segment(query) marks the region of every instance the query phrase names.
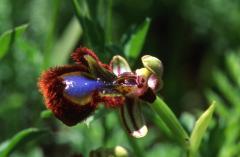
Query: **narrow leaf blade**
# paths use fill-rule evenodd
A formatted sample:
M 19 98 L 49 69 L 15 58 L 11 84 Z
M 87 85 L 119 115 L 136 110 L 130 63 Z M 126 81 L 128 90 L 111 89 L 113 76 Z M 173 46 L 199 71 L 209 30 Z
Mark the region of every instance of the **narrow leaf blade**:
M 240 79 L 239 75 L 240 63 L 240 58 L 237 54 L 233 52 L 228 52 L 230 53 L 226 53 L 225 61 L 226 63 L 225 62 L 228 71 L 229 71 L 230 74 L 235 83 L 237 83 L 237 84 L 240 88 Z
M 213 113 L 215 109 L 215 102 L 212 102 L 212 103 L 208 109 L 202 114 L 196 122 L 190 137 L 190 151 L 192 155 L 193 157 L 196 152 L 197 154 L 197 151 L 200 145 L 202 139 L 212 118 Z
M 82 35 L 82 29 L 79 24 L 76 18 L 73 18 L 69 23 L 59 40 L 58 40 L 54 46 L 53 51 L 50 58 L 51 58 L 51 62 L 50 65 L 53 66 L 65 64 L 69 58 L 69 53 L 71 53 L 76 45 L 79 39 Z M 58 56 L 58 59 L 56 59 L 56 56 Z
M 134 59 L 138 57 L 143 47 L 145 40 L 150 24 L 151 20 L 148 18 L 146 18 L 144 22 L 135 28 L 129 35 L 124 35 L 126 36 L 122 38 L 126 38 L 123 44 L 123 46 L 124 52 L 127 58 L 131 58 Z
M 0 145 L 0 157 L 6 157 L 15 150 L 21 146 L 34 139 L 42 135 L 48 131 L 44 130 L 40 130 L 36 128 L 29 128 L 22 131 L 21 131 L 14 136 L 12 138 L 5 142 Z
M 232 85 L 229 79 L 226 75 L 226 74 L 221 71 L 218 69 L 216 69 L 213 74 L 213 78 L 218 88 L 228 102 L 229 102 L 239 110 L 240 110 L 239 105 L 240 100 L 238 90 L 233 84 Z
M 72 0 L 76 15 L 82 27 L 83 31 L 83 38 L 86 43 L 87 46 L 97 52 L 104 52 L 104 46 L 105 42 L 104 38 L 104 32 L 99 23 L 97 22 L 99 21 L 94 21 L 90 14 L 90 11 L 88 3 L 86 0 L 80 0 L 82 1 L 76 0 Z
M 25 24 L 20 26 L 13 28 L 15 29 L 9 30 L 3 33 L 0 37 L 0 59 L 4 57 L 8 50 L 9 50 L 10 46 L 14 41 L 16 39 L 25 31 L 28 26 L 29 25 Z

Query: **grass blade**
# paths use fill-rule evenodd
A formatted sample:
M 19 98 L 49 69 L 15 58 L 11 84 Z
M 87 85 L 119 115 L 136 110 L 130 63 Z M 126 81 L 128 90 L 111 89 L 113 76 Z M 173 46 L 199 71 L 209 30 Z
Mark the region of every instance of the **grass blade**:
M 240 88 L 240 78 L 239 74 L 240 66 L 240 57 L 236 54 L 232 52 L 226 54 L 226 58 L 225 63 L 226 61 L 227 70 L 229 71 L 232 78 L 235 82 Z
M 213 76 L 213 78 L 218 88 L 223 95 L 229 103 L 230 102 L 234 107 L 235 105 L 236 109 L 240 110 L 239 105 L 240 100 L 238 90 L 239 89 L 235 88 L 237 87 L 232 85 L 227 77 L 224 73 L 219 70 L 215 70 Z
M 30 128 L 23 130 L 18 133 L 13 137 L 0 145 L 0 157 L 5 157 L 9 156 L 12 152 L 21 146 L 32 140 L 37 138 L 47 132 L 45 131 L 47 130 L 40 130 L 36 128 Z
M 144 22 L 131 31 L 130 33 L 123 36 L 123 47 L 125 55 L 128 58 L 134 59 L 138 58 L 139 55 L 143 47 L 145 40 L 150 24 L 151 20 L 148 18 L 146 18 Z
M 69 58 L 69 53 L 71 53 L 78 41 L 81 36 L 82 32 L 82 30 L 76 18 L 73 18 L 70 22 L 68 26 L 66 28 L 61 37 L 56 43 L 53 49 L 53 53 L 51 55 L 50 60 L 51 58 L 50 65 L 53 66 L 64 64 L 67 63 L 67 62 Z M 56 56 L 58 56 L 58 59 L 56 59 Z
M 83 31 L 83 38 L 85 41 L 87 45 L 85 45 L 97 52 L 104 52 L 104 46 L 105 42 L 104 37 L 104 32 L 100 25 L 97 21 L 94 21 L 91 17 L 89 9 L 88 2 L 85 0 L 77 1 L 79 0 L 72 0 L 73 5 L 75 10 L 76 15 L 82 27 Z
M 191 157 L 195 157 L 198 149 L 201 143 L 201 141 L 212 118 L 213 113 L 215 109 L 215 102 L 213 102 L 210 106 L 199 118 L 196 122 L 190 137 L 190 155 Z
M 11 45 L 14 41 L 16 39 L 25 31 L 28 26 L 29 25 L 25 24 L 20 26 L 14 28 L 14 29 L 4 32 L 0 37 L 0 59 L 4 57 L 4 56 L 8 51 Z

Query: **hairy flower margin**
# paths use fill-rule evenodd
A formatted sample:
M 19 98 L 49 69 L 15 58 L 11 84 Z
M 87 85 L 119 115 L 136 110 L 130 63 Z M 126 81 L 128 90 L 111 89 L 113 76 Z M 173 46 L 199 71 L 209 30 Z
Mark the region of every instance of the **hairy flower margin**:
M 143 68 L 132 71 L 126 60 L 120 56 L 114 56 L 109 64 L 105 64 L 101 62 L 94 52 L 87 48 L 81 47 L 76 50 L 72 55 L 72 59 L 77 64 L 73 65 L 69 65 L 51 68 L 46 71 L 40 76 L 38 84 L 40 92 L 43 94 L 44 100 L 47 108 L 53 112 L 55 116 L 68 126 L 73 126 L 87 118 L 95 111 L 99 104 L 103 104 L 107 108 L 114 108 L 118 109 L 124 127 L 128 133 L 137 138 L 145 136 L 148 130 L 141 112 L 141 101 L 145 101 L 151 103 L 155 100 L 157 91 L 162 87 L 162 80 L 161 80 L 163 69 L 161 61 L 156 58 L 149 55 L 146 55 L 142 57 Z

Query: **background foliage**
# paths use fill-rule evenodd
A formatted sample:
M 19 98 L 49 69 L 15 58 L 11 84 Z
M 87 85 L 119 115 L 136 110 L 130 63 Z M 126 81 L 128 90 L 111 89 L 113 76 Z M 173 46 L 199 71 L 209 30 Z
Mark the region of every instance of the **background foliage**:
M 152 157 L 158 156 L 165 157 L 172 156 L 177 157 L 184 156 L 185 153 L 175 140 L 161 124 L 159 119 L 150 113 L 149 108 L 144 108 L 150 133 L 142 139 L 134 140 L 130 144 L 128 138 L 122 129 L 114 113 L 110 113 L 105 116 L 95 120 L 88 127 L 82 124 L 69 128 L 58 121 L 46 111 L 36 85 L 38 77 L 43 70 L 51 66 L 61 65 L 69 62 L 69 54 L 80 45 L 85 45 L 92 48 L 104 62 L 108 62 L 113 55 L 118 54 L 125 56 L 133 67 L 139 67 L 139 57 L 148 53 L 161 59 L 164 65 L 164 87 L 159 93 L 178 117 L 185 128 L 190 132 L 196 119 L 213 99 L 217 104 L 214 119 L 210 124 L 210 129 L 205 135 L 199 150 L 199 156 L 206 156 L 231 157 L 240 155 L 239 137 L 240 101 L 240 53 L 239 49 L 240 33 L 240 2 L 236 0 L 200 0 L 171 1 L 163 0 L 131 0 L 127 1 L 113 0 L 75 0 L 71 1 L 55 0 L 0 0 L 0 105 L 0 142 L 5 142 L 0 148 L 1 155 L 3 148 L 10 144 L 4 141 L 13 139 L 21 141 L 21 137 L 27 137 L 31 142 L 22 142 L 22 147 L 14 146 L 8 150 L 12 157 L 52 157 L 56 156 L 67 157 L 71 154 L 81 153 L 86 156 L 92 150 L 102 147 L 113 147 L 120 144 L 134 154 L 134 149 L 139 149 L 143 156 Z M 129 47 L 128 43 L 134 41 L 138 46 Z M 21 132 L 25 128 L 31 128 Z

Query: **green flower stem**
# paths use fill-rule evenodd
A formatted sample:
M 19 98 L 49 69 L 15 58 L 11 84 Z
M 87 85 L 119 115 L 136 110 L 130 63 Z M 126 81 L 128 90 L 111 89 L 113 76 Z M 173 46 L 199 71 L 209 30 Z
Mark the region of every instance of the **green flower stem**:
M 150 105 L 152 108 L 158 115 L 170 130 L 175 137 L 178 142 L 186 149 L 190 148 L 189 147 L 189 137 L 188 135 L 178 120 L 175 115 L 172 111 L 168 106 L 161 98 L 157 97 L 155 101 Z

